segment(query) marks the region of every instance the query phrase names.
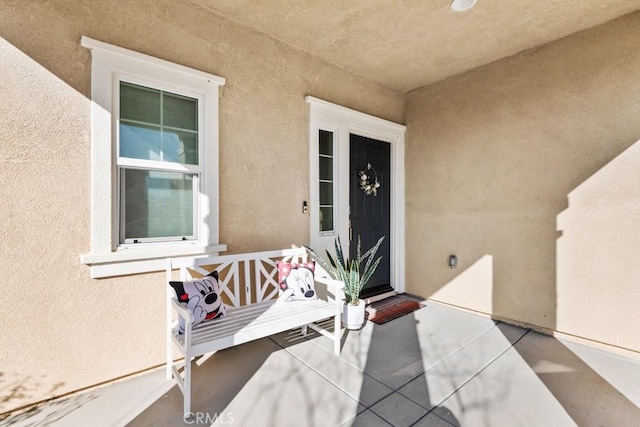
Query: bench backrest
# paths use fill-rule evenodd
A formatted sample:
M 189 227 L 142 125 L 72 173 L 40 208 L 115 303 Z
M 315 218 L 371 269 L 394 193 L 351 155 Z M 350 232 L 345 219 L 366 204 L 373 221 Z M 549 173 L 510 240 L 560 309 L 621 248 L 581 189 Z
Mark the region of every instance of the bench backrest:
M 192 258 L 176 258 L 168 260 L 167 267 L 167 281 L 175 280 L 173 270 L 179 269 L 179 280 L 184 281 L 205 276 L 214 270 L 218 271 L 220 289 L 225 304 L 235 307 L 259 302 L 277 297 L 279 293 L 278 274 L 276 265 L 279 260 L 284 262 L 299 263 L 305 262 L 310 259 L 305 248 L 295 248 L 283 250 Z

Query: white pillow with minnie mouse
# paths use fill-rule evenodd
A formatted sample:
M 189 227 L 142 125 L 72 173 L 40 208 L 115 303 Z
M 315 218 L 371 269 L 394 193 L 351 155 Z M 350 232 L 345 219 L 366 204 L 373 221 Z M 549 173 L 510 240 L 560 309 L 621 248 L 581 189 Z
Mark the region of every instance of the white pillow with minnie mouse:
M 317 296 L 314 287 L 314 278 L 315 262 L 312 261 L 299 264 L 277 261 L 278 277 L 278 281 L 280 288 L 280 295 L 278 299 L 279 302 L 300 301 L 316 300 Z

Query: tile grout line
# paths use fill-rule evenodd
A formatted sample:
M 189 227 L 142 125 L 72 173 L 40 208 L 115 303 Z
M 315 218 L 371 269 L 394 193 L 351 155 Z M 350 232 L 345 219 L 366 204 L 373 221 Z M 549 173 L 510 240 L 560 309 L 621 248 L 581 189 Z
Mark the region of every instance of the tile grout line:
M 449 422 L 433 411 L 442 405 L 442 404 L 454 395 L 476 377 L 503 356 L 506 352 L 510 350 L 527 335 L 532 331 L 529 327 L 525 333 L 511 344 L 510 346 L 500 353 L 471 377 L 457 388 L 450 394 L 443 399 L 428 412 L 429 413 L 433 412 L 435 416 L 438 417 L 446 422 Z
M 425 373 L 429 370 L 434 368 L 440 365 L 461 351 L 472 343 L 476 342 L 478 340 L 482 337 L 489 333 L 501 323 L 503 323 L 499 321 L 495 321 L 498 322 L 488 328 L 484 330 L 476 336 L 471 339 L 461 346 L 436 363 L 430 366 L 426 369 L 420 374 L 421 375 Z M 409 381 L 405 384 L 403 386 L 416 379 L 419 375 L 414 378 Z
M 395 393 L 399 393 L 403 397 L 420 406 L 430 412 L 430 410 L 417 402 L 403 395 L 399 390 L 426 373 L 429 370 L 441 364 L 460 351 L 497 327 L 502 322 L 496 321 L 497 323 L 486 329 L 471 339 L 466 343 L 445 357 L 421 372 L 396 388 L 391 387 L 373 376 L 368 374 L 363 369 L 361 372 L 392 390 L 392 393 L 389 394 L 380 399 L 367 408 L 373 406 L 392 394 Z
M 337 389 L 355 401 L 364 408 L 363 411 L 359 412 L 356 416 L 370 409 L 374 405 L 397 391 L 380 381 L 376 378 L 366 373 L 365 371 L 351 363 L 343 359 L 339 359 L 349 366 L 354 368 L 364 376 L 366 376 L 371 379 L 382 385 L 390 390 L 390 393 L 386 394 L 381 398 L 370 405 L 366 405 L 360 401 L 360 396 L 356 397 L 353 396 L 339 385 L 329 379 L 318 370 L 290 351 L 286 348 L 276 342 L 269 336 L 268 338 L 272 341 L 279 347 L 318 375 Z M 320 346 L 317 346 L 329 353 L 333 354 Z M 312 341 L 306 337 L 305 337 L 308 341 Z M 361 384 L 365 384 L 363 380 Z M 376 412 L 377 417 L 379 416 Z M 318 344 L 312 343 L 316 345 Z
M 398 392 L 399 390 L 428 372 L 430 370 L 440 365 L 458 353 L 471 344 L 475 342 L 485 335 L 489 333 L 501 323 L 500 321 L 496 321 L 497 323 L 483 331 L 458 348 L 436 363 L 423 370 L 423 371 L 400 386 L 396 389 L 394 389 L 394 392 Z M 501 356 L 499 354 L 497 357 Z
M 427 413 L 419 419 L 423 418 L 440 406 L 443 402 L 447 400 L 473 379 L 496 361 L 503 355 L 513 347 L 529 333 L 532 330 L 527 328 L 525 332 L 505 349 L 499 353 L 471 377 L 443 399 L 439 403 L 434 405 L 431 409 L 427 408 L 418 402 L 406 396 L 399 391 L 400 389 L 428 372 L 427 369 L 397 389 L 394 390 L 394 393 L 399 393 L 404 398 L 427 410 Z M 497 321 L 494 327 L 488 329 L 451 354 L 441 361 L 429 368 L 429 370 L 439 365 L 468 345 L 479 339 L 495 327 L 505 322 Z M 435 412 L 434 415 L 438 416 Z
M 500 324 L 505 323 L 494 319 L 494 324 L 481 332 L 476 336 L 472 338 L 463 345 L 445 357 L 421 372 L 421 373 L 410 379 L 407 382 L 396 388 L 391 387 L 374 377 L 368 374 L 367 375 L 396 392 L 403 387 L 431 369 L 439 365 L 466 347 L 494 329 Z M 363 373 L 366 374 L 364 370 L 358 366 L 352 363 L 342 359 L 344 363 L 346 363 Z M 309 335 L 303 337 L 307 340 L 310 341 L 321 349 L 330 353 L 330 351 L 312 341 Z
M 371 409 L 374 406 L 383 400 L 396 393 L 427 411 L 416 423 L 433 411 L 481 373 L 490 366 L 512 348 L 530 332 L 530 327 L 525 332 L 505 349 L 498 354 L 466 381 L 430 409 L 425 407 L 419 403 L 399 392 L 400 389 L 425 374 L 431 369 L 443 363 L 469 345 L 482 337 L 504 322 L 499 321 L 495 321 L 496 323 L 482 332 L 462 346 L 422 372 L 403 384 L 396 388 L 391 387 L 369 374 L 359 367 L 343 359 L 342 362 L 354 368 L 366 376 L 391 390 L 391 393 L 385 395 L 369 405 L 363 404 L 359 398 L 354 397 L 337 384 L 326 377 L 319 371 L 291 352 L 285 347 L 276 342 L 271 336 L 267 337 L 279 347 L 316 373 L 343 393 L 350 397 L 364 408 L 358 415 L 370 409 L 375 415 L 387 422 L 389 421 Z M 329 353 L 331 353 L 323 347 L 311 341 L 313 340 L 308 335 L 303 337 L 306 341 L 310 341 L 321 349 Z M 434 413 L 439 418 L 448 423 L 446 420 Z
M 477 335 L 469 340 L 467 342 L 445 357 L 421 372 L 401 385 L 395 388 L 391 387 L 375 377 L 367 373 L 363 369 L 356 365 L 348 361 L 340 359 L 345 363 L 354 368 L 363 374 L 390 389 L 392 392 L 381 399 L 377 401 L 373 404 L 369 406 L 363 405 L 367 408 L 369 408 L 382 400 L 392 394 L 397 392 L 405 386 L 418 378 L 429 370 L 443 363 L 454 355 L 461 351 L 472 343 L 478 340 L 485 335 L 504 322 L 494 320 L 495 323 L 493 325 L 482 331 Z M 320 345 L 316 344 L 310 336 L 314 333 L 302 337 L 308 341 L 317 346 L 324 351 L 331 354 L 331 352 Z M 296 357 L 293 353 L 289 352 L 291 354 L 299 360 L 304 364 L 312 369 L 312 367 L 308 365 L 302 360 Z M 528 333 L 530 329 L 527 329 L 527 332 L 521 337 L 512 344 L 512 345 L 519 341 L 522 337 Z M 280 347 L 286 351 L 287 349 L 276 343 Z M 314 370 L 319 374 L 322 375 L 319 371 Z M 413 402 L 420 406 L 425 407 L 415 402 Z M 320 335 L 317 333 L 314 338 Z M 499 357 L 502 353 L 495 357 Z M 493 362 L 494 358 L 489 364 Z M 405 396 L 400 393 L 404 398 Z M 337 386 L 337 384 L 336 387 L 341 388 Z

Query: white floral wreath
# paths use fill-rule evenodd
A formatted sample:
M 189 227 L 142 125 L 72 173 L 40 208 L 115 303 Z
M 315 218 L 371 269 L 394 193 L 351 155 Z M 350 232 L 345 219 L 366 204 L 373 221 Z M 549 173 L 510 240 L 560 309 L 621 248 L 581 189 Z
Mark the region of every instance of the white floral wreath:
M 366 169 L 359 172 L 360 182 L 360 188 L 368 195 L 377 195 L 377 190 L 380 186 L 375 169 L 374 169 L 369 162 Z

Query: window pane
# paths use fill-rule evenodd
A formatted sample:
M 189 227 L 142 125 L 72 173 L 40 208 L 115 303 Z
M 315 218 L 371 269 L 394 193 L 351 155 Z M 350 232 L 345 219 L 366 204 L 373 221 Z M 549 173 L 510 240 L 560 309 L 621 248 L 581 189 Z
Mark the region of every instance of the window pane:
M 172 130 L 165 130 L 162 139 L 162 150 L 164 154 L 164 161 L 196 165 L 198 164 L 198 148 L 197 133 Z
M 198 103 L 196 99 L 135 85 L 121 81 L 120 86 L 121 101 L 120 110 L 120 128 L 119 155 L 123 157 L 198 165 L 199 160 L 198 151 Z
M 320 207 L 320 232 L 327 231 L 333 231 L 334 227 L 333 226 L 333 207 Z
M 333 203 L 333 184 L 331 183 L 320 182 L 320 205 L 332 205 Z
M 333 132 L 323 130 L 319 130 L 319 153 L 322 155 L 333 156 Z
M 163 104 L 163 116 L 164 126 L 179 128 L 187 130 L 197 130 L 197 117 L 198 101 L 195 99 L 176 95 L 168 93 L 164 93 Z
M 153 160 L 162 160 L 162 156 L 161 131 L 159 127 L 155 127 L 137 124 L 128 124 L 121 122 L 120 127 L 120 151 L 119 155 L 123 157 Z
M 128 169 L 124 169 L 121 176 L 121 200 L 123 216 L 121 223 L 124 227 L 123 238 L 128 239 L 173 238 L 194 238 L 193 218 L 194 196 L 194 174 Z
M 324 157 L 320 156 L 319 161 L 319 178 L 322 180 L 333 181 L 333 159 L 328 157 Z
M 121 82 L 120 87 L 120 117 L 123 119 L 137 121 L 152 124 L 156 124 L 160 125 L 161 109 L 161 92 L 157 90 L 146 88 L 139 86 Z

